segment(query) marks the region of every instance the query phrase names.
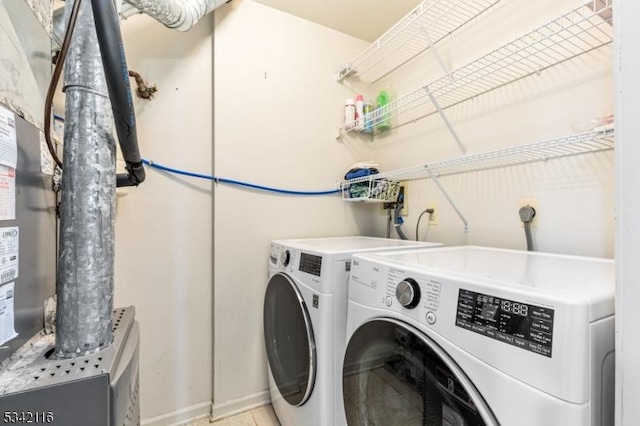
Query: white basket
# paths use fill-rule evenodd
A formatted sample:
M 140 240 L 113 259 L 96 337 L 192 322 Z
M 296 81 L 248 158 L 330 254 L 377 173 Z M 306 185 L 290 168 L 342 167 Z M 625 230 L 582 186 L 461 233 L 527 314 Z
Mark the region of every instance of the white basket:
M 345 181 L 341 182 L 342 197 L 344 201 L 355 202 L 364 202 L 383 203 L 396 202 L 398 197 L 401 182 L 371 177 L 373 178 L 366 180 L 353 183 L 349 181 Z

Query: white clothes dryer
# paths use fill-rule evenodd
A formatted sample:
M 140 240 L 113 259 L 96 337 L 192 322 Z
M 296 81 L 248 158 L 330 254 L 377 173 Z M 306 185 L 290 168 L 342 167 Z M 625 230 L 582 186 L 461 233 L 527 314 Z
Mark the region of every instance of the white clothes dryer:
M 610 260 L 468 246 L 388 253 L 354 255 L 349 286 L 347 332 L 348 340 L 343 367 L 343 396 L 348 425 L 516 426 L 613 426 L 614 419 L 614 262 Z
M 346 338 L 346 318 L 347 286 L 352 255 L 357 252 L 370 252 L 376 250 L 402 250 L 440 246 L 441 244 L 363 237 L 341 237 L 298 240 L 282 240 L 272 242 L 269 261 L 269 279 L 265 293 L 264 312 L 264 336 L 269 368 L 269 384 L 273 407 L 282 425 L 301 426 L 345 425 L 344 412 L 342 405 L 341 368 Z

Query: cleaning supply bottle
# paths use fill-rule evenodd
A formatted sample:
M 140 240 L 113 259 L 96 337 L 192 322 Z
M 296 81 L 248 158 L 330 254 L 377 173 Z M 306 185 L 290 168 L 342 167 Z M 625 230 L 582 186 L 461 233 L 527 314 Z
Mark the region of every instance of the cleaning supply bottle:
M 364 99 L 362 95 L 358 93 L 355 100 L 355 109 L 356 131 L 364 131 Z
M 373 133 L 373 124 L 371 114 L 372 110 L 373 112 L 373 107 L 371 102 L 368 98 L 364 102 L 364 127 L 363 132 L 366 133 Z
M 352 130 L 352 126 L 354 125 L 356 115 L 356 111 L 355 102 L 353 98 L 347 98 L 345 104 L 345 126 L 347 131 Z
M 377 103 L 378 113 L 376 121 L 376 128 L 379 132 L 383 132 L 387 130 L 391 127 L 391 122 L 389 110 L 390 97 L 387 91 L 383 89 L 379 93 L 377 99 Z

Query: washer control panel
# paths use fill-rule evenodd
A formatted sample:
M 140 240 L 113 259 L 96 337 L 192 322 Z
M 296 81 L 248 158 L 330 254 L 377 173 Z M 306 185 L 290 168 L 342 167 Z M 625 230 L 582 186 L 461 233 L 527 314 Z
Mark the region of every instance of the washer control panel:
M 459 289 L 456 318 L 456 326 L 484 335 L 491 338 L 547 357 L 552 357 L 552 350 L 554 310 L 520 302 L 462 289 Z
M 373 267 L 374 274 L 368 279 L 368 274 L 360 275 L 361 270 L 357 266 L 354 274 L 352 273 L 351 280 L 358 284 L 362 284 L 370 288 L 375 289 L 384 285 L 380 290 L 385 292 L 379 300 L 380 305 L 395 311 L 404 313 L 427 325 L 434 326 L 438 319 L 438 311 L 441 299 L 441 281 L 418 274 L 411 274 L 403 270 L 391 268 L 386 273 L 386 282 L 378 281 L 381 268 Z

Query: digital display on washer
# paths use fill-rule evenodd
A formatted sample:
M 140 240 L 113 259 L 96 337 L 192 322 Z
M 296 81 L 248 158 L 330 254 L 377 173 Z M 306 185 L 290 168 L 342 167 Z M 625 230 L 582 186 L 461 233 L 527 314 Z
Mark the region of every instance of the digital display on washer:
M 554 310 L 461 289 L 460 288 L 457 308 L 456 321 L 457 326 L 547 357 L 552 357 L 552 346 Z
M 321 274 L 322 257 L 305 253 L 301 253 L 299 268 L 300 271 L 308 273 L 319 277 Z

